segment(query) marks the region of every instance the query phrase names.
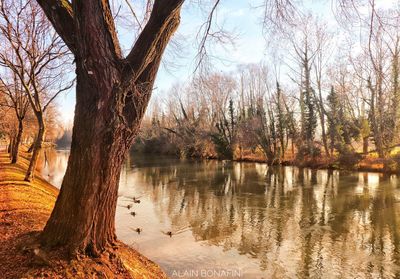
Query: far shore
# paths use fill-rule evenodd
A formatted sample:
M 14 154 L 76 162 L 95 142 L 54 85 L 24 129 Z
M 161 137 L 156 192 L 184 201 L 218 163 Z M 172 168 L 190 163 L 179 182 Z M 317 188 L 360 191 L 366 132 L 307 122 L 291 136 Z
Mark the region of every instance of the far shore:
M 325 157 L 321 156 L 312 158 L 306 158 L 298 159 L 300 158 L 286 159 L 280 162 L 275 162 L 272 166 L 291 166 L 301 168 L 306 168 L 326 170 L 355 171 L 353 172 L 375 172 L 389 174 L 400 174 L 400 161 L 390 158 L 385 159 L 379 158 L 369 155 L 365 155 L 356 153 L 357 158 L 350 158 L 354 162 L 341 162 L 337 157 Z M 235 158 L 232 160 L 221 159 L 216 156 L 194 157 L 190 157 L 191 159 L 200 160 L 214 160 L 221 161 L 244 162 L 266 164 L 268 163 L 262 154 L 245 154 L 244 156 Z M 131 151 L 135 153 L 156 156 L 167 156 L 179 158 L 179 156 L 171 154 L 146 153 L 138 151 Z
M 326 170 L 335 170 L 361 172 L 375 172 L 389 174 L 400 174 L 400 162 L 392 158 L 382 159 L 372 155 L 365 155 L 357 153 L 358 158 L 352 163 L 347 162 L 341 163 L 339 159 L 335 157 L 323 157 L 323 156 L 312 158 L 294 159 L 286 159 L 283 161 L 274 163 L 275 166 L 290 166 L 302 168 L 306 168 Z M 216 160 L 221 161 L 244 162 L 266 164 L 268 164 L 264 156 L 260 153 L 250 153 L 248 152 L 241 157 L 234 158 L 233 160 L 229 160 L 221 159 L 216 156 L 194 157 L 188 157 L 197 160 Z M 138 154 L 157 156 L 166 156 L 175 158 L 179 158 L 179 156 L 175 154 L 168 154 L 148 153 L 135 150 L 131 151 Z M 54 147 L 60 151 L 69 151 L 70 147 Z M 0 152 L 2 149 L 0 145 Z

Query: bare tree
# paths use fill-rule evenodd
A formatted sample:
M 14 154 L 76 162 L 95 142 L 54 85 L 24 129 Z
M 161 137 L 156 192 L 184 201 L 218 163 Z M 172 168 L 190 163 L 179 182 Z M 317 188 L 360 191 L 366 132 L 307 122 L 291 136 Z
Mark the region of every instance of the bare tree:
M 0 5 L 0 36 L 5 43 L 4 46 L 6 50 L 1 52 L 0 57 L 0 65 L 14 77 L 14 84 L 18 85 L 20 102 L 25 102 L 28 100 L 36 118 L 38 123 L 38 129 L 29 166 L 24 180 L 30 181 L 33 178 L 37 160 L 45 137 L 46 126 L 44 116 L 48 107 L 60 93 L 72 87 L 73 83 L 65 77 L 67 67 L 64 59 L 68 51 L 61 40 L 55 32 L 51 31 L 50 24 L 45 17 L 38 6 L 33 1 L 20 2 L 16 3 L 13 1 L 2 1 Z
M 295 26 L 290 27 L 287 31 L 286 38 L 290 43 L 292 47 L 292 61 L 299 67 L 295 68 L 290 66 L 291 71 L 294 73 L 295 77 L 291 77 L 297 84 L 299 88 L 299 101 L 300 113 L 301 133 L 302 144 L 306 143 L 306 147 L 301 147 L 309 154 L 314 154 L 314 142 L 317 124 L 316 98 L 315 89 L 313 88 L 312 71 L 318 52 L 318 45 L 313 37 L 314 32 L 313 27 L 313 18 L 311 14 L 305 16 L 299 18 L 300 22 Z
M 4 86 L 0 84 L 0 140 L 4 140 L 4 139 L 8 140 L 7 152 L 12 156 L 13 151 L 13 147 L 16 135 L 16 122 L 17 122 L 16 118 L 15 113 L 12 113 L 13 107 L 9 106 L 9 101 L 6 96 L 6 92 L 7 90 Z
M 43 242 L 49 246 L 65 245 L 70 252 L 97 255 L 115 243 L 115 215 L 119 175 L 123 161 L 137 133 L 151 94 L 156 75 L 165 49 L 180 22 L 180 10 L 184 0 L 157 0 L 150 4 L 151 12 L 147 22 L 127 56 L 122 54 L 111 9 L 108 1 L 74 1 L 72 5 L 67 1 L 53 0 L 49 1 L 37 0 L 58 33 L 75 57 L 77 78 L 75 115 L 71 150 L 69 162 L 56 205 L 42 235 Z
M 21 142 L 22 137 L 24 130 L 24 120 L 26 116 L 29 106 L 29 101 L 16 75 L 17 74 L 12 73 L 12 78 L 6 79 L 4 77 L 0 77 L 0 83 L 2 90 L 3 97 L 3 101 L 0 106 L 11 108 L 14 112 L 18 123 L 18 128 L 17 133 L 15 137 L 10 145 L 11 149 L 11 163 L 17 163 L 19 154 L 19 149 Z
M 321 131 L 322 140 L 325 152 L 329 157 L 331 154 L 328 145 L 328 139 L 326 129 L 326 112 L 324 104 L 323 91 L 324 91 L 323 84 L 323 77 L 325 69 L 329 60 L 329 54 L 331 51 L 331 49 L 328 45 L 333 43 L 332 37 L 332 33 L 329 32 L 326 24 L 321 24 L 320 22 L 316 22 L 314 32 L 314 39 L 316 43 L 316 48 L 315 63 L 313 64 L 313 68 L 315 75 L 315 81 L 316 89 L 314 97 L 319 116 Z

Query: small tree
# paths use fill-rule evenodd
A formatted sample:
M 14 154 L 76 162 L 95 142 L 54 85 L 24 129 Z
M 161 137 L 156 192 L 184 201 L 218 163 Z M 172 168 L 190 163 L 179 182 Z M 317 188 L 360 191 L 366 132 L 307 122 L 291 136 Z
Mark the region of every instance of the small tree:
M 0 76 L 0 84 L 2 89 L 0 93 L 3 95 L 3 102 L 0 103 L 0 106 L 11 108 L 14 112 L 18 123 L 18 127 L 16 136 L 12 140 L 12 144 L 10 144 L 11 150 L 11 164 L 17 163 L 21 141 L 24 130 L 24 120 L 28 111 L 29 105 L 29 101 L 23 89 L 20 85 L 19 79 L 17 78 L 16 74 L 12 73 L 12 80 L 11 78 L 7 80 Z M 7 56 L 7 53 L 3 54 Z M 1 66 L 1 60 L 0 63 Z
M 340 117 L 343 113 L 340 113 L 341 107 L 338 95 L 333 86 L 332 86 L 329 94 L 327 98 L 327 102 L 328 110 L 327 114 L 328 118 L 328 132 L 330 141 L 330 145 L 331 155 L 335 149 L 341 151 L 344 145 L 343 132 L 343 123 L 341 123 Z
M 232 160 L 234 156 L 235 144 L 238 129 L 237 128 L 237 119 L 235 113 L 232 99 L 230 99 L 228 109 L 228 117 L 226 117 L 225 113 L 222 113 L 222 117 L 216 124 L 216 132 L 211 133 L 212 140 L 216 147 L 217 152 L 220 158 Z

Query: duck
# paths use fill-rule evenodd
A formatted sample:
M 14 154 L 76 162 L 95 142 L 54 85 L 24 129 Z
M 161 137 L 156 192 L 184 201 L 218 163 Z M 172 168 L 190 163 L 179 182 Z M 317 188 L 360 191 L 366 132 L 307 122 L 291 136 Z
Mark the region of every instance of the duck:
M 166 231 L 168 232 L 161 231 L 162 233 L 169 236 L 170 237 L 172 237 L 173 234 L 172 231 Z
M 125 201 L 133 201 L 134 203 L 138 203 L 142 202 L 140 200 L 141 196 L 137 197 L 133 196 L 134 197 L 129 197 L 125 196 Z
M 183 228 L 176 230 L 178 231 L 172 232 L 174 231 L 160 231 L 164 234 L 169 236 L 170 237 L 174 236 L 172 235 L 177 235 L 182 233 L 190 229 L 188 228 L 190 227 L 185 227 L 187 228 Z
M 119 205 L 120 207 L 124 207 L 128 209 L 128 210 L 132 208 L 132 204 L 127 204 L 129 205 Z
M 133 202 L 136 203 L 140 203 L 141 202 L 139 198 L 133 197 Z

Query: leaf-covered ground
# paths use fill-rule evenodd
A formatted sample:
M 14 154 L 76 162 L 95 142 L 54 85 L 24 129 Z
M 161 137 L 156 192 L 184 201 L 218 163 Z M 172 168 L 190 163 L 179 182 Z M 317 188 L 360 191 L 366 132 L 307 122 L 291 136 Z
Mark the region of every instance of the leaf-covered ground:
M 51 212 L 58 194 L 58 190 L 41 177 L 37 177 L 33 183 L 24 182 L 24 172 L 28 163 L 25 153 L 16 165 L 11 165 L 8 154 L 0 150 L 0 278 L 8 279 L 23 278 L 166 278 L 164 272 L 154 263 L 144 257 L 123 243 L 118 243 L 117 249 L 103 254 L 101 258 L 93 259 L 81 256 L 68 262 L 62 250 L 52 251 L 46 251 L 38 245 L 37 237 L 44 226 Z

